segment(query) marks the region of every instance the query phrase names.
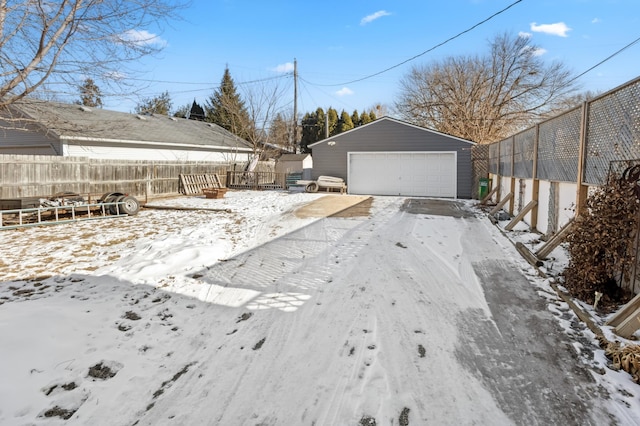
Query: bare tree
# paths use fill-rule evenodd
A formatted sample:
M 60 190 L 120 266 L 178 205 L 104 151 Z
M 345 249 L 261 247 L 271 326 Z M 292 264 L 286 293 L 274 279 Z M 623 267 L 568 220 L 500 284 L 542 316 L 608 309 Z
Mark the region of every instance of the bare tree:
M 246 89 L 243 96 L 249 120 L 243 132 L 246 136 L 247 141 L 253 145 L 254 153 L 264 157 L 269 157 L 272 152 L 276 150 L 275 141 L 270 140 L 273 134 L 268 130 L 274 119 L 282 109 L 281 103 L 282 99 L 288 99 L 285 95 L 283 89 L 277 84 L 264 84 L 260 85 L 255 85 Z
M 176 11 L 185 5 L 171 0 L 60 0 L 56 1 L 36 0 L 26 0 L 16 1 L 0 0 L 0 110 L 30 95 L 36 95 L 46 87 L 53 87 L 60 92 L 76 87 L 80 78 L 91 78 L 119 86 L 127 76 L 126 65 L 144 56 L 155 53 L 163 47 L 160 39 L 145 30 L 149 27 L 155 28 L 170 18 L 174 18 Z
M 490 43 L 490 51 L 488 55 L 451 57 L 427 65 L 414 67 L 401 81 L 401 92 L 396 105 L 397 110 L 405 120 L 449 134 L 481 143 L 489 143 L 501 139 L 529 126 L 535 121 L 566 104 L 566 99 L 577 90 L 571 79 L 571 72 L 560 62 L 546 64 L 541 57 L 542 50 L 531 44 L 530 37 L 505 33 L 497 36 Z
M 297 148 L 294 139 L 294 134 L 293 111 L 288 112 L 277 112 L 271 121 L 270 126 L 268 130 L 269 134 L 269 141 L 276 146 L 281 147 L 291 152 L 295 152 Z

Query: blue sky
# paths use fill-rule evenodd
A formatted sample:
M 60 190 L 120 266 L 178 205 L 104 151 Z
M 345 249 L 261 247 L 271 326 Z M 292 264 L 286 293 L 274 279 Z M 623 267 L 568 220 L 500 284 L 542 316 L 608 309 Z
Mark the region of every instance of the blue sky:
M 488 52 L 487 41 L 500 32 L 529 33 L 532 42 L 542 48 L 543 58 L 548 61 L 561 60 L 578 75 L 640 37 L 640 0 L 522 0 L 494 18 L 450 42 L 413 60 L 374 77 L 363 78 L 399 64 L 470 28 L 510 5 L 517 0 L 426 0 L 366 1 L 361 0 L 316 2 L 225 0 L 192 0 L 191 5 L 180 13 L 183 18 L 162 31 L 156 28 L 139 28 L 157 36 L 157 41 L 165 46 L 161 54 L 137 64 L 142 72 L 136 81 L 143 96 L 151 97 L 168 90 L 176 107 L 190 103 L 195 99 L 202 105 L 220 81 L 227 65 L 239 89 L 266 84 L 245 82 L 273 78 L 284 92 L 281 102 L 282 108 L 292 110 L 293 96 L 292 62 L 297 59 L 299 77 L 298 110 L 300 115 L 320 107 L 348 111 L 369 109 L 378 103 L 392 107 L 398 94 L 400 80 L 412 67 L 449 56 Z M 632 46 L 579 79 L 583 90 L 606 91 L 640 75 L 640 43 Z M 126 111 L 134 110 L 138 98 L 107 97 L 104 108 Z

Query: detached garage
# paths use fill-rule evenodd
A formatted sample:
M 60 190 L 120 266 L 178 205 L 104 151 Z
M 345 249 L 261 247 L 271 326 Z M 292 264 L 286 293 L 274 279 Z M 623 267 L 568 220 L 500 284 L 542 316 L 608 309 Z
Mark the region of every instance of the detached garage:
M 314 179 L 322 175 L 336 176 L 346 180 L 349 194 L 437 197 L 444 198 L 470 198 L 472 189 L 471 147 L 476 144 L 469 141 L 444 134 L 387 117 L 385 117 L 370 123 L 311 145 L 314 160 L 313 175 Z

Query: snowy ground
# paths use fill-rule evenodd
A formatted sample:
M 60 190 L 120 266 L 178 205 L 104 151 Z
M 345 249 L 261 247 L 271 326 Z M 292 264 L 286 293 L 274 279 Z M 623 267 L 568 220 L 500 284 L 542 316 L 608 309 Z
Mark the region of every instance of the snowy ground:
M 481 383 L 448 358 L 455 350 L 456 327 L 445 324 L 430 330 L 430 324 L 466 308 L 490 318 L 490 309 L 469 260 L 469 232 L 478 225 L 493 238 L 496 247 L 484 250 L 503 250 L 505 259 L 517 264 L 571 338 L 585 365 L 604 374 L 591 374 L 610 397 L 605 399 L 614 424 L 640 424 L 638 390 L 627 374 L 605 369 L 606 361 L 587 330 L 576 331 L 575 319 L 534 270 L 521 260 L 507 239 L 487 219 L 475 220 L 462 230 L 454 218 L 424 216 L 420 222 L 396 222 L 400 235 L 386 235 L 377 225 L 394 220 L 403 198 L 376 197 L 367 215 L 310 227 L 318 218 L 296 217 L 295 209 L 318 198 L 320 194 L 232 191 L 219 201 L 187 196 L 152 203 L 200 210 L 142 210 L 138 216 L 1 232 L 0 244 L 0 424 L 253 424 L 270 425 L 309 424 L 325 425 L 362 424 L 377 418 L 377 424 L 419 425 L 428 414 L 432 424 L 512 424 L 514 420 L 503 413 Z M 415 293 L 414 277 L 427 275 L 438 292 Z M 427 251 L 423 257 L 400 256 L 408 246 L 421 245 Z M 416 379 L 424 375 L 440 387 L 427 386 Z M 384 262 L 396 258 L 403 260 L 385 268 Z M 461 399 L 454 405 L 447 395 L 456 395 Z M 396 282 L 395 289 L 378 285 Z M 259 255 L 249 249 L 264 246 Z

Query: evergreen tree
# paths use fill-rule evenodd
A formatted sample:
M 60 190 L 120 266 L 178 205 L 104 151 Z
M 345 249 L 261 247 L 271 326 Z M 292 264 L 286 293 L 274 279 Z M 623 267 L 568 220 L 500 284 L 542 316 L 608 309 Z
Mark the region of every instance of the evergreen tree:
M 371 122 L 376 120 L 377 118 L 375 113 L 372 109 L 372 111 L 370 111 L 369 116 Z
M 101 97 L 101 92 L 99 88 L 91 78 L 86 78 L 83 83 L 80 87 L 80 100 L 75 103 L 89 107 L 93 107 L 102 108 L 103 105 Z
M 321 108 L 317 108 L 315 115 L 317 121 L 316 136 L 316 141 L 318 141 L 326 138 L 326 118 L 325 111 Z
M 188 119 L 192 120 L 203 121 L 205 120 L 205 112 L 203 108 L 197 103 L 195 99 L 194 99 L 193 103 L 190 108 L 189 113 Z
M 318 108 L 315 112 L 305 114 L 302 119 L 302 135 L 300 144 L 301 152 L 306 153 L 310 152 L 308 146 L 320 140 L 325 139 L 325 113 L 322 108 Z
M 219 125 L 234 134 L 246 140 L 251 133 L 251 127 L 249 114 L 243 101 L 237 91 L 235 84 L 227 67 L 224 72 L 220 85 L 205 103 L 205 120 Z
M 338 114 L 336 109 L 330 107 L 327 112 L 327 116 L 329 121 L 329 136 L 333 136 L 337 134 L 339 131 L 338 126 Z
M 338 125 L 338 128 L 337 133 L 342 133 L 352 129 L 355 127 L 352 120 L 350 115 L 344 110 L 342 110 L 340 118 Z
M 365 111 L 364 110 L 361 114 L 360 119 L 360 125 L 364 125 L 370 123 L 372 120 L 370 114 Z
M 158 96 L 153 97 L 144 99 L 136 105 L 135 109 L 135 113 L 140 114 L 152 114 L 169 115 L 172 107 L 172 103 L 169 92 L 167 90 Z
M 360 117 L 357 110 L 354 110 L 351 117 L 351 120 L 354 126 L 354 127 L 358 127 L 360 124 Z
M 307 153 L 311 151 L 307 146 L 316 142 L 318 133 L 317 130 L 317 120 L 316 113 L 305 113 L 301 121 L 302 127 L 302 132 L 300 144 L 300 149 L 302 153 Z

